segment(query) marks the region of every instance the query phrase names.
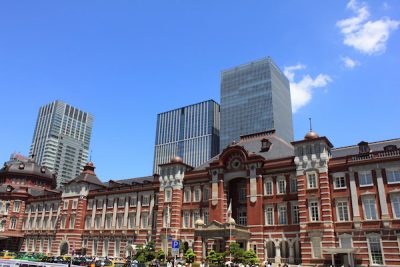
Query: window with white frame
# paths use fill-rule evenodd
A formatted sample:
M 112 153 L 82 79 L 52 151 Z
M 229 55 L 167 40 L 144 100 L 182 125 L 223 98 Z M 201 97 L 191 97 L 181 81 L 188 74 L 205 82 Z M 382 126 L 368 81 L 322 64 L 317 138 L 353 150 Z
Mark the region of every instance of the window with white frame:
M 201 197 L 201 192 L 200 188 L 195 188 L 194 191 L 194 200 L 195 202 L 199 202 Z
M 125 202 L 125 198 L 124 197 L 120 197 L 119 199 L 118 197 L 118 207 L 124 207 Z
M 142 222 L 142 228 L 147 228 L 148 226 L 148 214 L 149 213 L 145 212 L 144 213 L 143 212 L 141 216 Z
M 243 226 L 247 225 L 247 212 L 246 208 L 239 208 L 237 213 L 238 215 L 238 219 L 237 224 L 239 225 L 243 225 Z
M 184 191 L 184 202 L 190 202 L 191 192 L 190 188 L 185 188 Z
M 209 200 L 209 186 L 207 185 L 206 184 L 203 188 L 203 201 L 205 201 Z
M 368 238 L 368 246 L 369 250 L 370 262 L 373 264 L 378 264 L 382 265 L 384 264 L 382 251 L 381 242 L 381 238 L 378 236 L 371 236 L 369 237 Z
M 14 205 L 13 210 L 15 212 L 19 212 L 20 210 L 20 201 L 14 201 Z
M 209 224 L 208 223 L 209 217 L 209 213 L 208 209 L 204 209 L 203 212 L 203 220 L 205 225 Z
M 393 183 L 400 183 L 400 169 L 386 169 L 387 182 L 390 184 Z
M 101 215 L 96 215 L 95 218 L 95 229 L 100 229 L 101 225 Z
M 313 258 L 321 258 L 321 237 L 313 237 L 311 238 L 312 246 Z
M 377 215 L 376 204 L 375 196 L 374 195 L 372 196 L 365 196 L 362 198 L 362 202 L 364 211 L 364 218 L 367 220 L 375 220 L 377 219 Z
M 93 240 L 92 255 L 97 255 L 98 244 L 98 240 L 96 239 Z
M 58 217 L 54 216 L 53 216 L 51 220 L 51 229 L 55 229 L 57 221 L 56 218 Z
M 273 206 L 266 206 L 265 209 L 265 224 L 268 225 L 274 225 L 274 210 Z
M 183 214 L 183 228 L 189 228 L 190 214 L 190 212 L 188 211 L 184 211 Z
M 98 209 L 102 209 L 103 207 L 103 200 L 102 199 L 98 199 L 97 202 L 96 208 Z
M 86 216 L 85 219 L 85 229 L 90 229 L 91 223 L 91 216 Z
M 309 206 L 310 220 L 314 222 L 314 221 L 318 221 L 320 220 L 319 211 L 319 205 L 318 201 L 314 200 L 310 200 L 312 201 L 309 201 Z
M 150 197 L 149 194 L 146 194 L 142 196 L 142 205 L 145 206 L 149 205 L 150 201 Z
M 165 188 L 165 198 L 164 202 L 168 203 L 171 202 L 172 198 L 172 190 L 171 188 L 167 188 L 166 190 Z
M 396 218 L 400 218 L 400 193 L 394 193 L 396 194 L 391 194 L 392 209 L 393 213 L 393 217 Z
M 93 207 L 93 201 L 91 198 L 89 201 L 88 199 L 88 203 L 87 207 L 88 209 L 92 209 Z
M 129 213 L 128 218 L 128 227 L 129 229 L 133 229 L 135 227 L 135 223 L 136 213 L 132 212 L 133 213 Z
M 345 221 L 349 221 L 349 214 L 348 201 L 346 200 L 337 200 L 336 203 L 337 213 L 338 221 L 342 221 L 341 222 Z
M 72 205 L 72 209 L 77 209 L 78 201 L 79 200 L 73 200 Z
M 124 215 L 121 214 L 117 215 L 116 222 L 117 229 L 122 229 L 123 223 L 123 216 Z M 148 225 L 144 226 L 144 227 L 148 227 L 146 226 Z
M 130 199 L 130 206 L 132 207 L 136 206 L 137 198 L 136 194 L 135 196 L 131 196 Z
M 292 204 L 291 208 L 292 214 L 292 224 L 299 224 L 299 207 L 297 203 L 296 204 Z
M 10 223 L 10 227 L 8 228 L 12 229 L 16 229 L 17 219 L 16 217 L 12 217 Z
M 61 218 L 61 222 L 60 227 L 62 229 L 64 229 L 66 224 L 66 216 L 62 216 Z
M 285 194 L 286 192 L 286 180 L 283 178 L 278 178 L 277 182 L 278 194 Z
M 273 183 L 271 179 L 267 179 L 264 184 L 264 187 L 265 195 L 272 195 L 273 193 Z
M 64 210 L 68 209 L 68 205 L 69 201 L 67 200 L 65 200 L 64 203 L 64 209 L 63 207 Z M 40 206 L 40 205 L 39 204 L 39 206 Z
M 52 246 L 52 238 L 49 238 L 48 240 L 48 244 L 47 253 L 50 253 Z
M 364 172 L 359 172 L 358 175 L 359 183 L 361 187 L 365 186 L 369 186 L 373 185 L 372 176 L 371 171 L 362 171 Z
M 344 176 L 338 176 L 334 177 L 334 189 L 343 189 L 347 187 L 346 184 L 346 180 Z
M 292 177 L 290 179 L 290 192 L 293 193 L 297 192 L 297 179 L 298 178 Z
M 109 240 L 108 239 L 104 239 L 103 242 L 103 256 L 108 256 L 109 242 Z
M 307 188 L 310 189 L 314 189 L 318 187 L 317 185 L 318 181 L 317 180 L 317 176 L 316 172 L 312 172 L 307 174 Z
M 287 224 L 287 207 L 285 203 L 284 205 L 280 205 L 278 208 L 279 213 L 278 214 L 279 224 Z
M 243 186 L 239 187 L 238 191 L 239 195 L 239 202 L 244 203 L 246 202 L 246 186 Z
M 107 229 L 111 229 L 112 227 L 112 216 L 111 214 L 107 214 L 105 218 L 106 222 L 105 220 L 105 228 Z
M 107 208 L 113 208 L 114 199 L 107 199 Z
M 116 240 L 115 240 L 114 255 L 114 257 L 119 257 L 120 255 L 120 240 L 118 239 Z
M 69 227 L 70 229 L 74 229 L 75 225 L 75 215 L 71 215 L 70 218 L 69 223 Z
M 192 227 L 195 227 L 195 222 L 200 218 L 200 214 L 199 210 L 194 210 L 192 213 Z

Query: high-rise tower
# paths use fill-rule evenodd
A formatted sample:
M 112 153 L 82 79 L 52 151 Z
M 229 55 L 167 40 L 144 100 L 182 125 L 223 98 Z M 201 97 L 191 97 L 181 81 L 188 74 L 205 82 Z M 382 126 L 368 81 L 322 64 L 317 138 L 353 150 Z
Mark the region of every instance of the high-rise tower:
M 212 100 L 208 100 L 203 102 L 158 114 L 157 119 L 156 135 L 154 159 L 154 165 L 153 169 L 154 173 L 159 173 L 159 164 L 169 163 L 172 157 L 178 156 L 182 158 L 184 163 L 196 167 L 207 161 L 218 153 L 219 149 L 219 104 Z
M 288 142 L 293 141 L 293 135 L 292 112 L 289 81 L 269 57 L 264 59 L 258 60 L 223 71 L 221 75 L 221 119 L 220 152 L 233 141 L 238 141 L 241 135 L 244 135 L 274 129 L 276 130 L 276 135 Z
M 88 156 L 92 129 L 93 117 L 91 114 L 80 110 L 65 103 L 57 100 L 49 104 L 40 107 L 33 139 L 30 151 L 30 155 L 37 163 L 47 167 L 57 173 L 57 185 L 59 186 L 63 183 L 67 182 L 80 174 L 87 160 Z

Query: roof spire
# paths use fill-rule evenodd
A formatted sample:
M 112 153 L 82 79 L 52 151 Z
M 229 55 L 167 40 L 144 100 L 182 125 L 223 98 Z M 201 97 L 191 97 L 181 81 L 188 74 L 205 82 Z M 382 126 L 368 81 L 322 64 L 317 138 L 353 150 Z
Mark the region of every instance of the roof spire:
M 310 116 L 309 121 L 310 132 L 312 132 L 312 119 Z

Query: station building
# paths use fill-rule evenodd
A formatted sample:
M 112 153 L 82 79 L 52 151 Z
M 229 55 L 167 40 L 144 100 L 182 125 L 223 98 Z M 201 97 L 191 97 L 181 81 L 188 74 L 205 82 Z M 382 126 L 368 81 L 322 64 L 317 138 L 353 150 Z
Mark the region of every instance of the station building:
M 79 176 L 57 189 L 55 175 L 45 167 L 38 166 L 32 159 L 15 159 L 7 162 L 0 172 L 0 249 L 42 252 L 56 255 L 73 253 L 102 256 L 122 256 L 133 255 L 137 247 L 151 241 L 156 242 L 156 249 L 171 250 L 169 238 L 178 239 L 195 251 L 197 261 L 203 260 L 211 249 L 221 252 L 228 251 L 230 242 L 238 242 L 242 248 L 254 250 L 261 261 L 268 260 L 277 263 L 300 263 L 304 266 L 316 266 L 333 263 L 354 266 L 380 265 L 385 266 L 400 266 L 400 138 L 370 143 L 364 142 L 348 147 L 334 148 L 329 140 L 311 131 L 305 135 L 304 139 L 289 143 L 279 137 L 272 130 L 243 136 L 237 143 L 233 142 L 219 154 L 204 164 L 195 168 L 185 164 L 181 158 L 175 157 L 168 163 L 160 165 L 160 173 L 152 176 L 104 182 L 95 175 L 95 166 L 90 161 Z

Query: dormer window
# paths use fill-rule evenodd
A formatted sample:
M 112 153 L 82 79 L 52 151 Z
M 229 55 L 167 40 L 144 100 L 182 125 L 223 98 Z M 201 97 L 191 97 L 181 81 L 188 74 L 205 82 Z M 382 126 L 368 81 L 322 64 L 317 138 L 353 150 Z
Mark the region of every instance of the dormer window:
M 370 148 L 368 144 L 368 142 L 363 141 L 358 144 L 359 148 L 359 154 L 368 154 L 370 152 Z
M 261 152 L 264 152 L 269 151 L 270 148 L 272 143 L 267 139 L 265 139 L 265 138 L 261 140 Z
M 384 147 L 384 151 L 393 151 L 397 150 L 397 146 L 395 145 L 389 145 Z

